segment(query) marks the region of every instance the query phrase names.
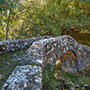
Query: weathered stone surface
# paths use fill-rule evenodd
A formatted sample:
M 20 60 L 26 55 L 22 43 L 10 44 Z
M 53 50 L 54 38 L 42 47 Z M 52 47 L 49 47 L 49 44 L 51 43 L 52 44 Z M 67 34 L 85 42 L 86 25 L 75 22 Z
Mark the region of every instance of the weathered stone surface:
M 34 65 L 36 66 L 29 65 L 25 65 L 27 66 L 17 66 L 10 77 L 9 77 L 7 81 L 4 85 L 2 89 L 3 90 L 40 90 L 41 86 L 42 76 L 42 68 L 39 66 Z
M 43 48 L 42 42 L 38 41 L 39 42 L 34 42 L 27 52 L 27 54 L 26 54 L 24 59 L 19 63 L 19 66 L 17 66 L 6 82 L 2 88 L 1 90 L 41 90 L 42 86 L 42 71 L 43 55 L 43 51 L 41 50 L 43 50 L 42 46 Z
M 36 64 L 41 66 L 43 63 L 43 43 L 40 41 L 36 41 L 38 42 L 34 42 L 29 49 L 28 49 L 24 59 L 19 62 L 19 65 L 25 65 L 32 64 Z
M 88 47 L 84 45 L 79 44 L 79 43 L 70 36 L 66 35 L 63 36 L 54 38 L 46 39 L 48 40 L 43 40 L 43 59 L 44 65 L 47 65 L 49 63 L 54 63 L 59 59 L 60 59 L 61 56 L 66 52 L 70 50 L 74 52 L 76 54 L 77 60 L 77 64 L 75 68 L 78 70 L 82 70 L 88 66 L 90 65 L 90 47 Z
M 71 37 L 71 36 L 66 35 L 64 36 L 59 37 L 53 38 L 55 37 L 50 38 L 37 41 L 32 44 L 28 50 L 25 56 L 25 58 L 20 61 L 19 66 L 17 66 L 4 85 L 1 90 L 40 90 L 42 87 L 42 67 L 47 65 L 51 63 L 55 64 L 57 60 L 61 58 L 65 52 L 66 53 L 68 51 L 73 51 L 76 56 L 76 60 L 72 59 L 74 60 L 73 63 L 73 64 L 77 63 L 76 64 L 74 67 L 74 71 L 77 70 L 75 71 L 80 70 L 82 70 L 88 66 L 90 65 L 90 47 L 85 46 L 78 43 L 76 43 L 78 42 Z M 71 66 L 69 70 L 71 70 L 71 72 L 73 68 L 71 64 Z M 70 63 L 69 61 L 68 59 L 68 63 Z M 65 67 L 64 64 L 63 67 Z
M 39 36 L 41 37 L 36 37 L 24 39 L 12 40 L 8 40 L 0 41 L 0 54 L 1 54 L 13 51 L 20 49 L 26 48 L 31 46 L 29 45 L 32 45 L 33 42 L 43 39 L 52 37 L 50 36 Z

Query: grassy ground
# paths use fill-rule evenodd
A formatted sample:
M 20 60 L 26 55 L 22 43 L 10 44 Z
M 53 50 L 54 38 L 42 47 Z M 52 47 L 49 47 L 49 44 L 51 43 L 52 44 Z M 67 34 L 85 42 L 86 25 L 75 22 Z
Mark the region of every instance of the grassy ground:
M 17 58 L 18 60 L 17 55 L 19 57 L 21 55 L 21 51 L 22 53 L 26 53 L 24 52 L 28 49 L 23 49 L 25 50 L 20 50 L 13 52 L 7 53 L 9 54 L 0 55 L 0 74 L 2 78 L 0 80 L 0 88 L 1 88 L 7 79 L 14 69 L 18 64 L 19 60 L 14 61 L 16 60 L 13 59 Z
M 90 66 L 88 69 L 84 71 L 82 72 L 78 72 L 78 74 L 67 72 L 63 71 L 65 70 L 54 68 L 53 65 L 49 65 L 43 69 L 43 76 L 44 74 L 43 79 L 43 83 L 44 81 L 43 86 L 43 90 L 90 90 L 90 88 L 89 87 L 90 85 Z M 86 84 L 89 89 L 84 89 L 82 88 L 86 88 L 85 86 Z M 88 73 L 89 73 L 88 75 L 87 72 L 87 70 L 89 71 Z

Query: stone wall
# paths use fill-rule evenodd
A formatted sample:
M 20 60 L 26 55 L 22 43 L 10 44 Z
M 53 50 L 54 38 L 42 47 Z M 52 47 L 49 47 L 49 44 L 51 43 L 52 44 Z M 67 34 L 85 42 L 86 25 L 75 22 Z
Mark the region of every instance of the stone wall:
M 25 56 L 26 58 L 24 60 L 20 61 L 20 62 L 8 79 L 4 85 L 1 90 L 41 90 L 42 88 L 42 68 L 47 65 L 52 63 L 55 64 L 57 60 L 61 58 L 61 57 L 65 52 L 69 51 L 69 50 L 74 52 L 76 56 L 77 64 L 75 68 L 73 69 L 78 70 L 82 70 L 88 66 L 90 65 L 90 47 L 85 46 L 78 43 L 76 43 L 78 42 L 71 37 L 71 36 L 66 35 L 64 36 L 58 37 L 54 38 L 54 37 L 46 39 L 44 39 L 37 41 L 32 44 L 28 50 L 26 55 Z
M 65 53 L 70 50 L 74 52 L 76 54 L 77 60 L 77 64 L 75 69 L 80 70 L 81 70 L 85 68 L 89 65 L 90 65 L 90 47 L 88 47 L 84 45 L 79 44 L 79 43 L 70 36 L 66 35 L 63 36 L 54 38 L 51 38 L 45 41 L 44 39 L 43 44 L 44 42 L 43 47 L 43 56 L 44 54 L 43 59 L 44 65 L 47 65 L 49 63 L 56 63 L 57 60 L 60 59 L 61 56 Z
M 12 73 L 9 77 L 5 84 L 4 85 L 1 90 L 41 90 L 42 86 L 42 72 L 43 56 L 43 47 L 42 42 L 41 42 L 37 41 L 39 42 L 34 42 L 31 46 L 27 52 L 25 60 L 22 60 Z
M 29 45 L 32 45 L 32 43 L 38 40 L 46 38 L 50 38 L 52 36 L 42 36 L 40 37 L 36 37 L 24 39 L 14 40 L 10 40 L 0 41 L 0 54 L 1 54 L 13 51 L 20 49 L 26 48 L 31 46 Z

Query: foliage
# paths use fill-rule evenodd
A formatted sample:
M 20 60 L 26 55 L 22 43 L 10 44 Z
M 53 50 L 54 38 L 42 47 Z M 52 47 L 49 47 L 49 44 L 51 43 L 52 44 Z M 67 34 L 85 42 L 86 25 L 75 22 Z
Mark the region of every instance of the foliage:
M 83 30 L 84 29 L 83 26 L 90 26 L 90 24 L 89 20 L 90 20 L 86 14 L 81 13 L 82 9 L 79 8 L 83 5 L 81 1 L 81 5 L 80 4 L 79 6 L 80 0 L 79 1 L 79 3 L 77 0 L 75 1 L 68 0 L 65 4 L 65 1 L 63 0 L 59 2 L 59 0 L 57 1 L 53 0 L 49 0 L 44 6 L 38 6 L 38 3 L 37 6 L 39 7 L 33 6 L 29 6 L 28 9 L 25 14 L 27 13 L 26 20 L 24 20 L 24 21 L 21 27 L 22 27 L 19 33 L 22 34 L 19 36 L 25 36 L 27 37 L 31 36 L 48 35 L 58 36 L 64 33 L 66 33 L 70 31 L 71 27 L 74 27 L 72 26 L 79 28 L 79 30 Z M 89 4 L 88 2 L 87 4 Z
M 33 37 L 43 35 L 47 35 L 58 36 L 62 34 L 66 34 L 68 32 L 74 27 L 78 29 L 79 31 L 83 31 L 90 30 L 90 8 L 90 0 L 55 0 L 36 0 L 25 0 L 27 1 L 19 0 L 0 0 L 0 20 L 1 18 L 0 23 L 0 40 L 4 40 L 5 38 L 6 31 L 6 27 L 8 19 L 8 10 L 11 9 L 11 17 L 10 17 L 8 37 L 10 39 L 15 39 L 22 38 Z M 84 28 L 87 27 L 89 28 Z

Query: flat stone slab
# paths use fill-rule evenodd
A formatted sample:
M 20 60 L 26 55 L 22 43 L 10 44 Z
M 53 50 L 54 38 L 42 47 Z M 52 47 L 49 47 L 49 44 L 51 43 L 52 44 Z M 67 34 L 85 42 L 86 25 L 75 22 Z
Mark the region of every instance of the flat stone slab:
M 40 66 L 26 65 L 24 66 L 17 66 L 8 79 L 4 85 L 1 90 L 40 90 L 42 85 L 41 86 L 42 76 L 42 68 Z

